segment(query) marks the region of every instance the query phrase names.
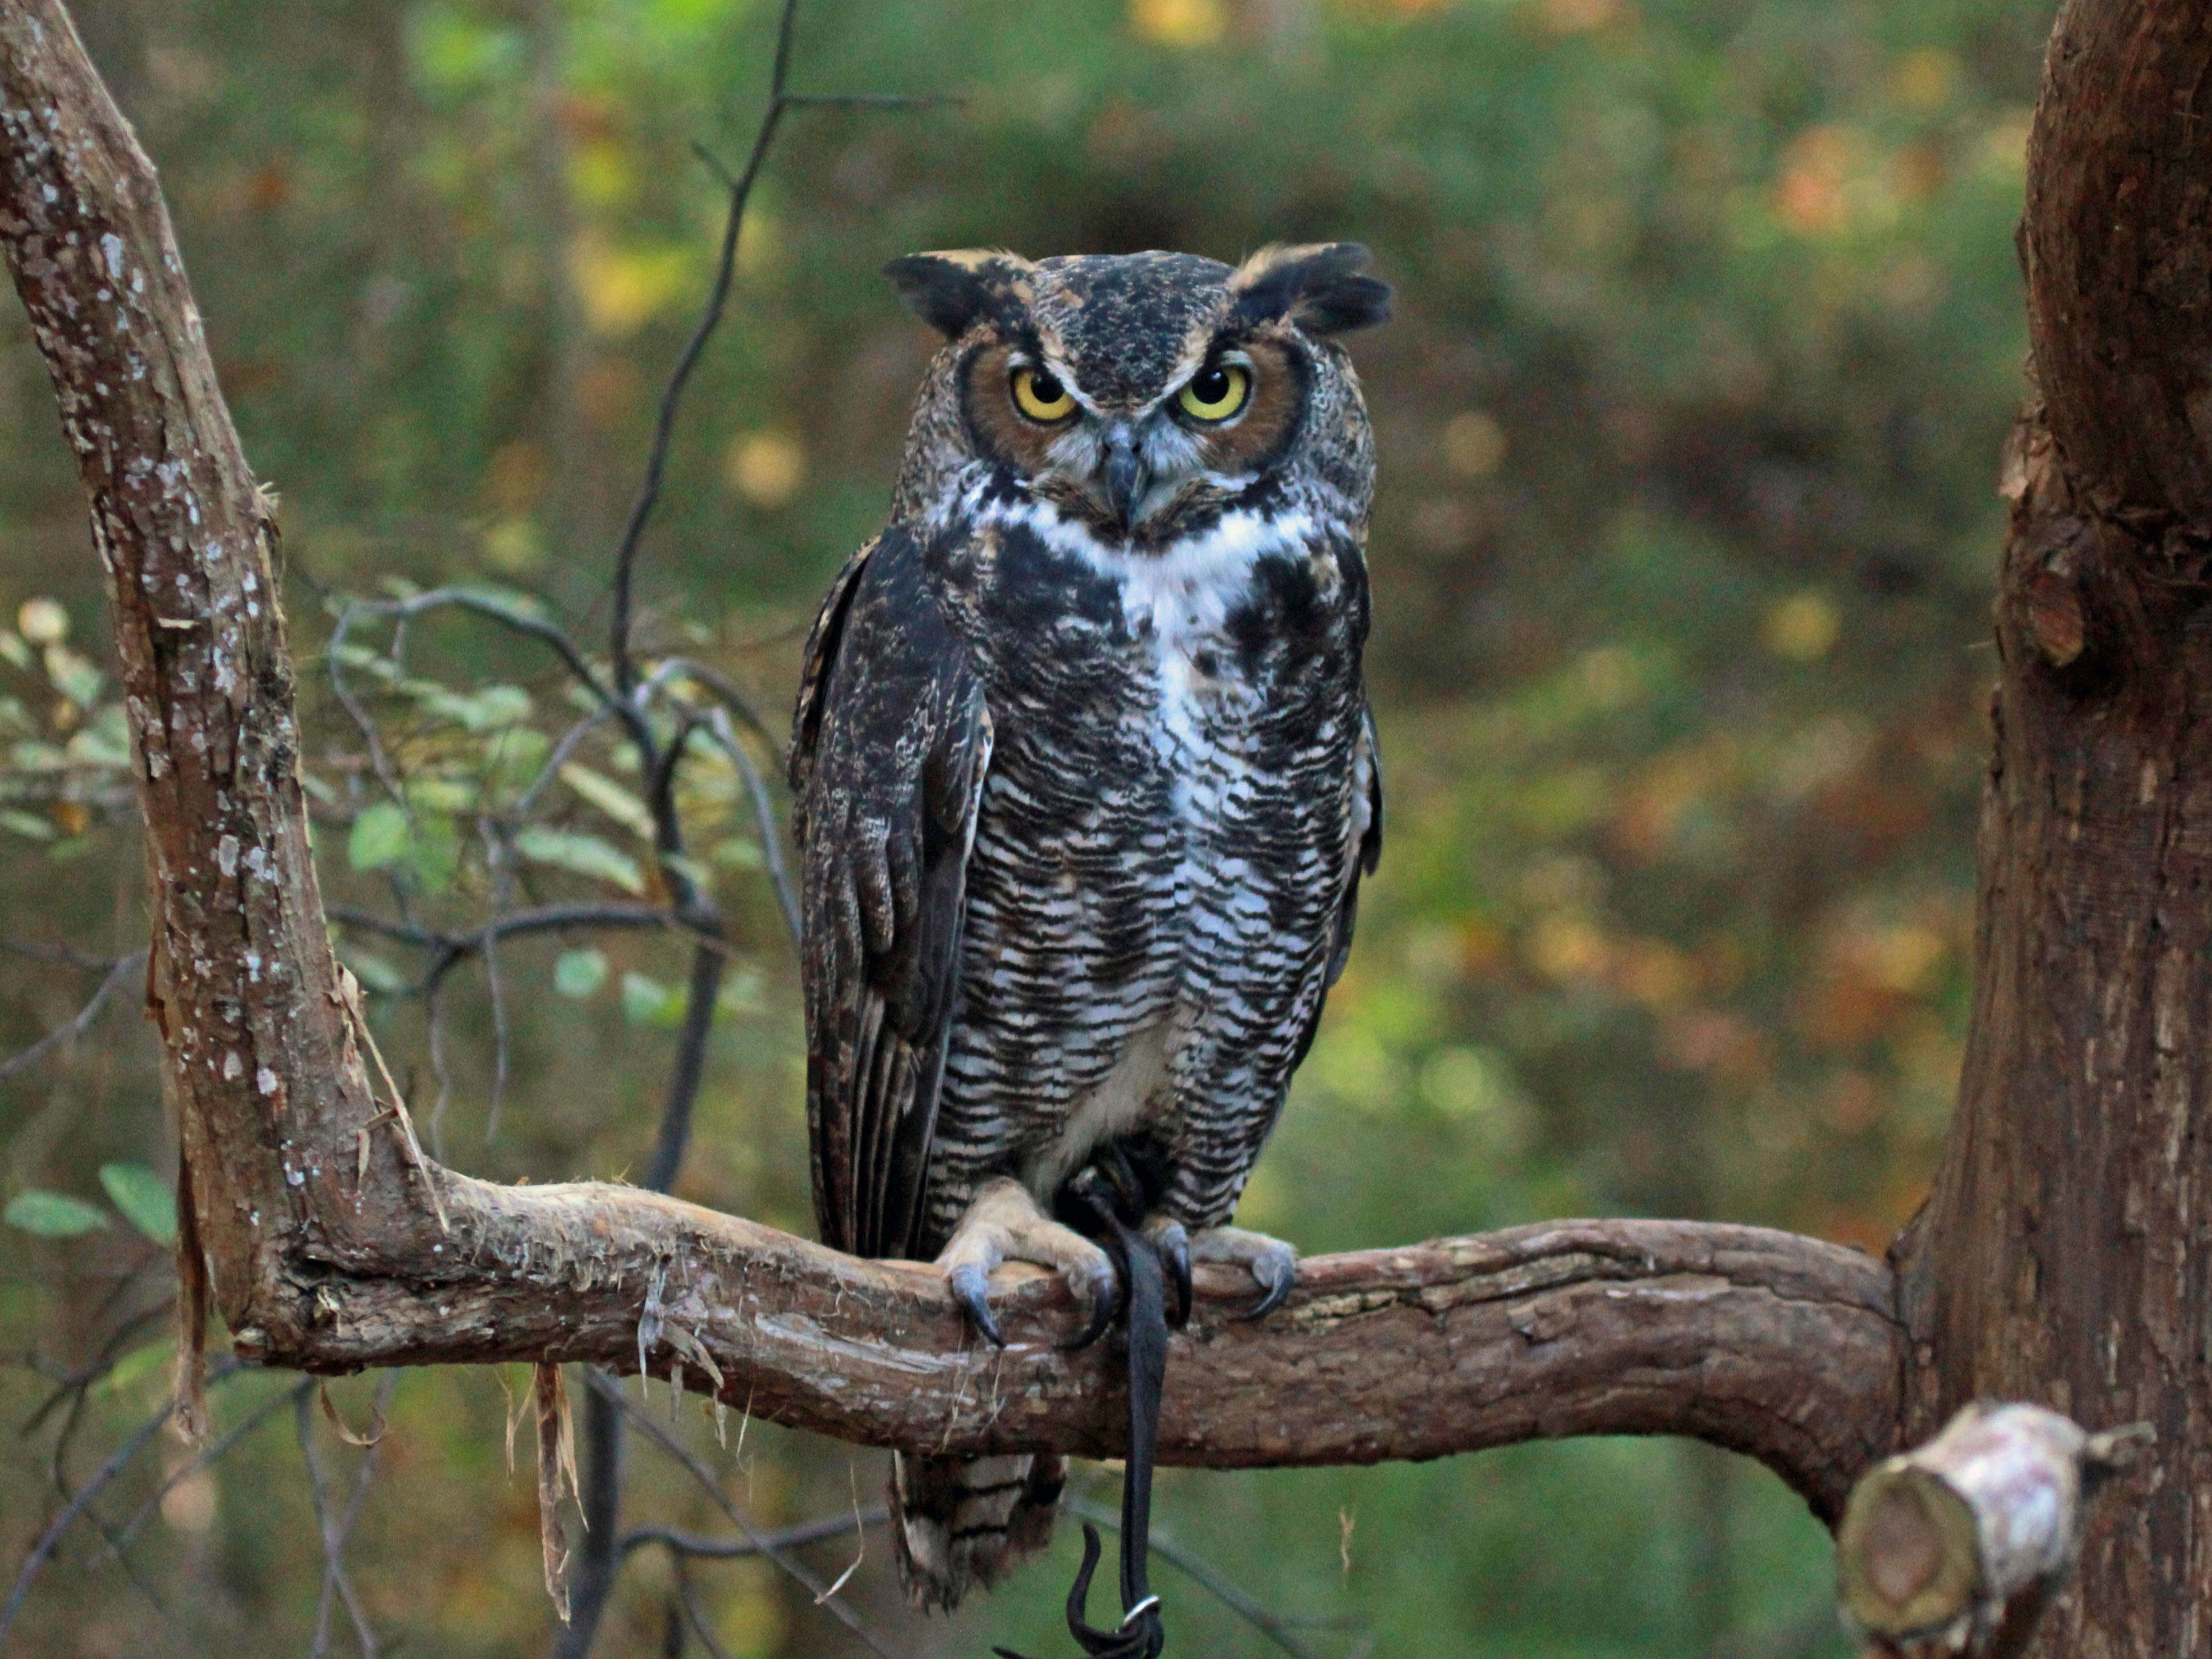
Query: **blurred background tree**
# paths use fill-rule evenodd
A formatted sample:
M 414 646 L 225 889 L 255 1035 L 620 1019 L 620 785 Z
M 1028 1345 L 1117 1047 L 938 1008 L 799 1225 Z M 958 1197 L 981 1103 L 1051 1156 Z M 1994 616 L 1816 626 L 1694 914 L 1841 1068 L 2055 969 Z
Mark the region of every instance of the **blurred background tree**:
M 749 218 L 731 320 L 702 366 L 642 564 L 646 641 L 718 668 L 780 714 L 814 600 L 880 515 L 929 342 L 875 275 L 893 253 L 988 242 L 1042 253 L 1171 246 L 1231 258 L 1268 239 L 1359 238 L 1401 292 L 1398 320 L 1357 345 L 1382 449 L 1371 659 L 1391 790 L 1390 839 L 1352 963 L 1243 1215 L 1316 1251 L 1587 1212 L 1684 1214 L 1775 1224 L 1880 1249 L 1923 1194 L 1953 1091 L 1963 1027 L 1998 447 L 2018 398 L 2024 331 L 2010 237 L 2049 3 L 1814 4 L 1806 0 L 819 0 L 801 16 L 797 85 L 963 94 L 957 110 L 811 112 L 788 127 Z M 775 9 L 759 0 L 82 1 L 80 27 L 158 164 L 248 453 L 283 495 L 287 599 L 301 645 L 319 647 L 343 600 L 458 582 L 519 594 L 593 638 L 662 377 L 705 292 L 723 191 L 690 146 L 738 154 L 757 116 Z M 81 500 L 27 327 L 10 297 L 0 315 L 0 1051 L 17 1052 L 111 991 L 82 1033 L 0 1078 L 0 1565 L 19 1561 L 58 1503 L 161 1397 L 169 1278 L 154 1184 L 173 1157 L 126 955 L 143 944 L 142 877 Z M 1767 1474 L 1702 1447 L 1583 1441 L 1408 1468 L 1165 1476 L 1159 1527 L 1276 1609 L 1364 1624 L 1300 1636 L 1315 1652 L 1419 1656 L 1834 1656 L 1825 1534 Z M 387 1055 L 421 1099 L 449 1079 L 444 1155 L 498 1179 L 640 1175 L 672 1043 L 684 942 L 651 933 L 514 941 L 502 951 L 505 1088 L 481 969 L 448 975 L 435 1054 L 407 952 L 349 935 Z M 9 1641 L 26 1654 L 295 1653 L 310 1644 L 324 1568 L 289 1413 L 273 1410 L 222 1460 L 171 1486 L 118 1557 L 112 1547 L 184 1450 L 149 1450 L 37 1584 Z M 538 1651 L 549 1641 L 532 1480 L 504 1468 L 501 1387 L 480 1371 L 406 1373 L 348 1561 L 364 1613 L 391 1649 L 441 1656 Z M 695 849 L 737 941 L 682 1194 L 811 1232 L 791 953 L 734 785 L 696 805 L 730 822 Z M 411 837 L 370 818 L 361 739 L 316 676 L 302 675 L 331 896 L 459 915 L 485 897 L 465 793 L 418 794 Z M 505 775 L 498 734 L 566 708 L 561 678 L 522 644 L 439 623 L 379 694 L 416 712 L 424 774 Z M 869 1503 L 881 1457 L 756 1425 L 726 1450 L 688 1416 L 685 1432 L 765 1525 Z M 852 1591 L 908 1653 L 1057 1649 L 1065 1559 L 945 1623 L 904 1614 L 878 1538 Z M 762 1564 L 693 1569 L 722 1644 L 745 1656 L 844 1652 L 850 1638 Z M 623 898 L 638 853 L 624 794 L 566 781 L 570 840 L 537 862 L 560 892 Z M 661 1651 L 668 1565 L 649 1551 L 625 1572 L 598 1651 Z M 633 1449 L 624 1516 L 706 1527 L 714 1511 L 680 1474 Z M 1263 1634 L 1188 1589 L 1170 1598 L 1179 1652 L 1265 1653 Z M 281 1401 L 291 1379 L 240 1374 L 216 1395 L 218 1432 Z M 309 1423 L 339 1493 L 362 1455 Z M 360 1422 L 378 1385 L 333 1390 Z M 101 1379 L 38 1416 L 63 1380 Z M 850 1540 L 814 1547 L 834 1577 Z

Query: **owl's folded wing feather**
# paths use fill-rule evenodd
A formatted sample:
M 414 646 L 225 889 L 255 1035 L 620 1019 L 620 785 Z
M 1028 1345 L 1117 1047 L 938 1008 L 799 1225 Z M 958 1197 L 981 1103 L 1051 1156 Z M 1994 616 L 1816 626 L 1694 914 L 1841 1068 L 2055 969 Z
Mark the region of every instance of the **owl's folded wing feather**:
M 921 547 L 896 528 L 855 554 L 833 586 L 808 641 L 790 760 L 802 861 L 803 975 L 809 1035 L 807 1094 L 817 1216 L 824 1243 L 866 1256 L 907 1255 L 913 1249 L 948 1033 L 958 1000 L 966 868 L 991 747 L 991 724 L 978 678 L 920 577 Z
M 1382 784 L 1378 739 L 1371 710 L 1362 707 L 1360 734 L 1353 754 L 1352 810 L 1344 884 L 1338 905 L 1324 984 L 1333 988 L 1346 965 L 1356 924 L 1360 880 L 1364 874 L 1373 874 L 1380 860 L 1382 838 Z M 1317 1033 L 1322 1005 L 1316 1000 L 1294 1049 L 1293 1066 L 1302 1063 Z

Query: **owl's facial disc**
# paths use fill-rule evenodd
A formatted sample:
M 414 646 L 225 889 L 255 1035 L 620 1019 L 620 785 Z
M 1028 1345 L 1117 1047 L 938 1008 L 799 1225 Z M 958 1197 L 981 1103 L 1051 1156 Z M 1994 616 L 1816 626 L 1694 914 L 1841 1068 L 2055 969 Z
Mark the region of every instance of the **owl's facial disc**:
M 1295 433 L 1310 368 L 1292 343 L 1266 330 L 1238 326 L 1227 332 L 1197 331 L 1149 386 L 1129 385 L 1123 363 L 1090 364 L 1054 339 L 985 342 L 969 357 L 963 376 L 966 414 L 981 444 L 1044 500 L 1114 536 L 1149 541 L 1171 533 L 1188 512 L 1225 506 L 1280 462 Z
M 1234 348 L 1211 351 L 1170 387 L 1138 409 L 1102 410 L 1070 386 L 1060 430 L 1045 451 L 1049 473 L 1103 510 L 1113 526 L 1126 534 L 1141 531 L 1205 484 L 1224 485 L 1220 462 L 1232 459 L 1222 441 L 1252 408 L 1258 369 L 1248 351 Z M 1025 398 L 1027 370 L 1016 370 L 1014 394 L 1018 408 L 1034 420 L 1034 398 Z

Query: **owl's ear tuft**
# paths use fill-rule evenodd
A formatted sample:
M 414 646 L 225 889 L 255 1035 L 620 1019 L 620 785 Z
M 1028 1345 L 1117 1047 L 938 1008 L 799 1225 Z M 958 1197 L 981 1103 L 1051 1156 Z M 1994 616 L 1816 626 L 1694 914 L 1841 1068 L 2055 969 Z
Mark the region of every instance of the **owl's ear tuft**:
M 1370 257 L 1366 247 L 1355 242 L 1292 246 L 1272 245 L 1250 256 L 1229 279 L 1240 315 L 1249 323 L 1286 319 L 1313 335 L 1332 336 L 1387 321 L 1390 313 L 1391 289 L 1379 279 L 1363 274 Z
M 1026 259 L 1002 250 L 979 249 L 917 253 L 891 260 L 883 270 L 910 310 L 951 340 L 965 333 L 981 314 L 1018 296 L 1014 291 L 1033 268 Z

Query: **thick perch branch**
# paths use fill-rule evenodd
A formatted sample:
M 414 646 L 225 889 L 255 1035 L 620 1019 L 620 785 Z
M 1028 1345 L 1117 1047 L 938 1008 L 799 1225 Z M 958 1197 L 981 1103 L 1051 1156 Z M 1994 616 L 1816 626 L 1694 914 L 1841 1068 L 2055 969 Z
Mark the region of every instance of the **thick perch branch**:
M 1259 1324 L 1235 1318 L 1243 1291 L 1233 1280 L 1202 1279 L 1200 1311 L 1173 1347 L 1161 1432 L 1165 1461 L 1221 1467 L 1417 1460 L 1540 1437 L 1589 1433 L 1692 1433 L 1761 1458 L 1832 1518 L 1856 1474 L 1890 1443 L 1901 1348 L 1886 1268 L 1855 1252 L 1766 1230 L 1667 1222 L 1583 1221 L 1306 1261 L 1289 1307 Z M 975 1346 L 933 1272 L 908 1264 L 861 1261 L 753 1224 L 650 1194 L 595 1185 L 512 1189 L 441 1175 L 453 1231 L 430 1261 L 397 1261 L 373 1277 L 307 1259 L 288 1266 L 280 1293 L 260 1304 L 287 1322 L 235 1330 L 240 1353 L 307 1368 L 555 1358 L 672 1374 L 758 1414 L 851 1440 L 964 1452 L 1048 1445 L 1094 1455 L 1117 1455 L 1122 1427 L 1112 1365 L 1056 1349 L 1080 1322 L 1056 1281 L 1000 1275 L 1006 1351 Z
M 602 1185 L 507 1188 L 416 1164 L 363 1066 L 358 1013 L 330 951 L 296 775 L 291 669 L 269 559 L 273 532 L 219 395 L 153 172 L 90 68 L 57 0 L 21 0 L 0 10 L 0 236 L 55 384 L 106 568 L 138 758 L 155 920 L 151 994 L 182 1133 L 186 1251 L 204 1247 L 216 1300 L 242 1356 L 319 1371 L 429 1361 L 578 1359 L 669 1373 L 763 1414 L 856 1440 L 966 1451 L 1036 1445 L 1111 1455 L 1120 1431 L 1102 1357 L 1061 1355 L 1051 1344 L 1074 1320 L 1051 1282 L 1010 1291 L 1008 1351 L 977 1350 L 927 1270 L 864 1261 L 657 1194 Z M 1857 1473 L 1893 1443 L 1904 1352 L 1887 1268 L 1840 1248 L 1757 1229 L 1653 1222 L 1582 1222 L 1307 1261 L 1290 1306 L 1261 1325 L 1234 1321 L 1235 1298 L 1214 1284 L 1170 1364 L 1162 1449 L 1170 1461 L 1243 1466 L 1424 1458 L 1533 1437 L 1590 1432 L 1692 1433 L 1761 1458 L 1831 1516 Z

